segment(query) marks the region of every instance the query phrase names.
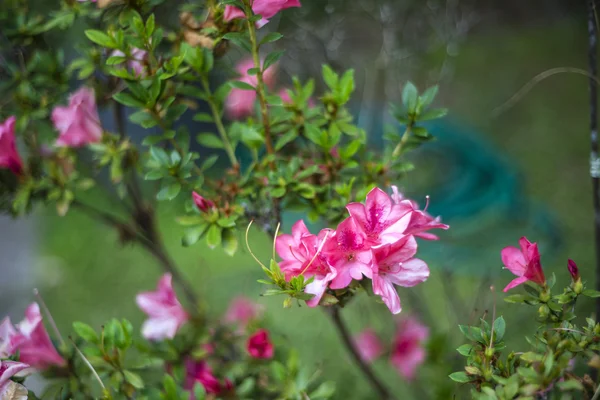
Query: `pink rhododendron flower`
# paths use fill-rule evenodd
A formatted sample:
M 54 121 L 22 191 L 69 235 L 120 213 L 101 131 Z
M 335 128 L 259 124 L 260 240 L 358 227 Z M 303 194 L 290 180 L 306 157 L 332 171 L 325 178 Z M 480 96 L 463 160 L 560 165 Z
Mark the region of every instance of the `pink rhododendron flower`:
M 15 134 L 15 126 L 16 118 L 13 115 L 0 124 L 0 168 L 10 169 L 15 175 L 20 175 L 22 171 L 22 162 L 16 147 Z
M 247 350 L 250 356 L 254 358 L 261 359 L 269 359 L 273 357 L 274 353 L 274 347 L 270 340 L 268 331 L 261 329 L 251 336 L 249 338 L 247 344 Z
M 337 273 L 330 284 L 330 288 L 335 289 L 341 289 L 346 287 L 350 284 L 352 280 L 361 280 L 364 274 L 367 278 L 372 278 L 372 252 L 366 235 L 358 226 L 354 218 L 350 217 L 339 224 L 334 235 L 328 238 L 324 246 L 323 251 L 328 263 L 335 269 Z
M 309 307 L 316 307 L 321 299 L 329 283 L 336 277 L 337 273 L 328 262 L 322 250 L 322 248 L 333 234 L 331 230 L 327 229 L 322 230 L 318 236 L 310 233 L 302 220 L 299 220 L 292 226 L 292 235 L 286 234 L 279 236 L 276 240 L 276 250 L 282 260 L 279 264 L 288 281 L 292 278 L 301 274 L 307 279 L 314 278 L 313 282 L 306 286 L 305 292 L 315 296 L 306 302 Z
M 371 362 L 381 356 L 384 350 L 382 343 L 377 335 L 374 330 L 370 329 L 366 329 L 361 333 L 354 338 L 354 342 L 357 349 L 362 359 L 367 362 Z
M 576 264 L 573 260 L 569 259 L 568 262 L 568 270 L 574 282 L 580 279 L 580 276 L 577 265 Z M 1 338 L 1 334 L 0 336 Z
M 416 254 L 417 248 L 417 244 L 414 236 L 407 236 L 394 243 L 381 245 L 373 248 L 373 273 L 372 282 L 374 294 L 381 296 L 383 301 L 393 314 L 398 314 L 401 310 L 401 306 L 400 299 L 394 285 L 406 287 L 411 287 L 423 282 L 428 278 L 430 272 L 425 262 L 419 259 L 411 258 Z
M 186 373 L 186 378 L 184 384 L 184 389 L 191 392 L 190 400 L 196 399 L 193 394 L 193 389 L 196 383 L 200 383 L 208 394 L 219 394 L 225 390 L 231 390 L 233 386 L 227 379 L 223 385 L 214 375 L 209 365 L 204 361 L 197 361 L 189 358 L 185 361 Z
M 131 51 L 131 59 L 128 60 L 126 64 L 137 77 L 145 77 L 147 74 L 145 63 L 147 58 L 147 51 L 137 48 L 133 48 Z M 111 56 L 126 56 L 121 50 L 116 50 L 111 53 Z
M 542 268 L 538 248 L 536 243 L 531 243 L 523 236 L 519 241 L 520 249 L 510 246 L 504 248 L 501 253 L 502 261 L 507 269 L 518 277 L 510 282 L 504 289 L 505 292 L 527 281 L 531 281 L 543 287 L 546 281 Z
M 398 329 L 392 349 L 391 362 L 401 376 L 408 380 L 412 380 L 415 377 L 417 368 L 426 360 L 426 351 L 424 347 L 424 343 L 429 336 L 429 329 L 415 318 L 411 317 L 403 320 L 398 324 Z
M 17 332 L 11 322 L 9 317 L 5 317 L 0 324 L 0 358 L 7 358 L 13 354 L 13 349 L 11 343 L 11 338 L 18 333 Z
M 57 352 L 43 324 L 39 306 L 37 303 L 33 303 L 26 308 L 25 319 L 16 325 L 16 333 L 10 332 L 10 328 L 4 327 L 9 330 L 10 340 L 11 352 L 19 351 L 19 360 L 37 369 L 44 369 L 50 366 L 62 366 L 67 363 Z
M 225 314 L 225 321 L 228 323 L 237 324 L 239 327 L 244 329 L 251 321 L 259 319 L 265 308 L 245 297 L 241 296 L 234 298 Z
M 256 22 L 256 25 L 259 29 L 270 21 L 268 20 L 282 10 L 293 7 L 301 7 L 300 0 L 254 0 L 252 3 L 252 9 L 255 15 L 261 15 L 262 19 Z M 228 22 L 235 19 L 246 18 L 243 10 L 227 4 L 224 14 L 224 20 Z
M 194 191 L 192 194 L 193 200 L 198 209 L 203 212 L 207 212 L 211 209 L 215 207 L 215 203 L 212 201 L 205 198 L 196 192 Z
M 159 281 L 156 291 L 140 293 L 136 297 L 136 301 L 138 305 L 149 317 L 144 323 L 142 327 L 142 335 L 147 339 L 152 340 L 173 339 L 180 327 L 188 321 L 189 316 L 182 306 L 177 298 L 172 286 L 172 275 L 167 273 L 163 275 Z
M 56 142 L 56 146 L 73 147 L 80 147 L 92 143 L 101 141 L 103 131 L 101 126 L 95 99 L 94 90 L 83 87 L 70 96 L 68 107 L 59 106 L 55 107 L 52 113 L 52 120 L 56 129 L 59 131 L 60 135 Z
M 257 95 L 255 91 L 232 88 L 225 101 L 225 108 L 229 117 L 235 119 L 240 119 L 252 114 Z M 244 82 L 256 87 L 258 83 L 256 75 L 249 75 L 247 71 L 255 67 L 253 59 L 247 59 L 240 62 L 236 68 L 240 76 L 237 80 Z M 271 66 L 263 72 L 263 80 L 266 86 L 271 87 L 275 82 L 276 66 Z
M 346 207 L 350 215 L 360 229 L 368 238 L 372 245 L 387 243 L 398 240 L 404 233 L 404 224 L 400 227 L 396 225 L 392 232 L 386 232 L 386 230 L 396 223 L 405 215 L 412 210 L 399 204 L 394 204 L 390 196 L 379 188 L 374 188 L 367 194 L 365 204 L 359 203 L 350 203 Z
M 33 372 L 32 368 L 28 364 L 7 360 L 0 361 L 0 399 L 21 400 L 26 400 L 28 397 L 28 392 L 25 387 L 11 380 L 12 377 L 23 377 Z

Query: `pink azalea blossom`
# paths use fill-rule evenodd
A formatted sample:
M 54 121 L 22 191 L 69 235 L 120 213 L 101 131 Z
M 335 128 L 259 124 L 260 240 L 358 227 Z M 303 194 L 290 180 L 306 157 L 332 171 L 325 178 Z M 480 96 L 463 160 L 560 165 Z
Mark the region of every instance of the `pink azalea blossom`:
M 398 204 L 394 204 L 389 195 L 379 188 L 374 188 L 367 194 L 365 204 L 359 203 L 350 203 L 346 207 L 350 215 L 356 223 L 356 224 L 369 239 L 372 245 L 387 243 L 398 240 L 404 234 L 405 226 L 397 227 L 390 231 L 387 229 L 399 221 L 404 215 L 413 210 Z
M 231 390 L 233 387 L 230 381 L 226 380 L 223 385 L 214 375 L 209 365 L 204 361 L 197 361 L 189 358 L 185 361 L 186 377 L 184 384 L 184 389 L 191 392 L 190 400 L 194 400 L 193 389 L 196 383 L 200 383 L 208 394 L 219 394 L 223 391 Z
M 9 317 L 5 317 L 0 324 L 0 358 L 7 358 L 13 354 L 13 349 L 11 343 L 11 338 L 17 334 L 17 332 L 11 322 Z
M 208 212 L 210 209 L 215 208 L 215 203 L 212 201 L 205 198 L 196 192 L 192 192 L 193 201 L 200 211 L 204 212 Z
M 305 287 L 305 292 L 315 296 L 306 302 L 309 307 L 316 307 L 319 303 L 330 282 L 336 277 L 337 273 L 328 262 L 322 248 L 333 234 L 331 230 L 327 229 L 322 230 L 318 236 L 310 233 L 302 220 L 298 220 L 293 226 L 291 235 L 285 234 L 278 237 L 276 241 L 276 250 L 282 260 L 279 264 L 288 281 L 292 278 L 301 274 L 307 279 L 313 278 L 313 281 Z
M 538 248 L 536 243 L 531 243 L 523 236 L 519 241 L 520 249 L 510 246 L 504 248 L 501 253 L 501 257 L 505 267 L 518 277 L 510 282 L 504 289 L 505 292 L 527 281 L 531 281 L 543 287 L 546 281 L 542 268 Z
M 131 57 L 127 62 L 127 66 L 132 70 L 136 77 L 143 77 L 147 76 L 147 72 L 145 63 L 147 58 L 147 51 L 137 48 L 133 48 L 131 51 Z M 116 50 L 111 53 L 111 56 L 126 56 L 121 50 Z
M 371 362 L 381 356 L 384 350 L 382 343 L 375 331 L 371 329 L 366 329 L 361 333 L 354 338 L 354 342 L 357 349 L 362 359 L 367 362 Z
M 301 7 L 300 0 L 254 0 L 252 3 L 252 9 L 255 15 L 261 15 L 262 19 L 256 22 L 256 25 L 259 29 L 270 21 L 268 20 L 282 10 L 293 7 Z M 235 19 L 246 18 L 243 10 L 227 4 L 224 14 L 224 20 L 228 22 Z
M 330 289 L 341 289 L 346 287 L 350 284 L 352 280 L 361 280 L 364 274 L 367 278 L 372 278 L 372 252 L 366 235 L 358 226 L 354 218 L 350 217 L 339 224 L 334 234 L 328 238 L 323 248 L 323 252 L 328 262 L 336 271 L 336 275 L 331 282 Z
M 247 117 L 253 113 L 257 95 L 255 91 L 232 88 L 225 101 L 225 108 L 229 117 L 233 119 L 239 119 Z M 236 68 L 237 72 L 241 76 L 236 80 L 247 83 L 256 88 L 258 83 L 256 75 L 249 75 L 247 71 L 255 67 L 253 59 L 247 59 L 240 62 Z M 270 88 L 275 82 L 276 66 L 271 66 L 263 72 L 263 82 Z
M 146 339 L 153 340 L 173 339 L 180 327 L 189 320 L 189 316 L 182 306 L 177 298 L 172 286 L 172 275 L 167 273 L 163 275 L 159 281 L 156 292 L 145 292 L 141 293 L 136 296 L 136 301 L 138 305 L 149 317 L 144 323 L 142 327 L 142 334 Z
M 25 387 L 11 380 L 12 377 L 23 377 L 32 373 L 33 371 L 31 367 L 27 364 L 19 362 L 7 360 L 0 361 L 0 399 L 22 400 L 26 400 L 28 392 Z
M 16 147 L 15 134 L 15 126 L 16 118 L 13 115 L 0 124 L 0 168 L 9 169 L 16 175 L 20 175 L 22 171 L 22 162 Z
M 568 270 L 574 282 L 580 279 L 580 276 L 578 268 L 576 264 L 573 260 L 569 259 L 568 262 Z
M 423 282 L 429 277 L 430 272 L 425 262 L 419 259 L 411 258 L 416 254 L 417 248 L 417 244 L 414 236 L 407 236 L 394 243 L 381 245 L 373 248 L 373 273 L 372 282 L 374 294 L 381 296 L 383 301 L 393 314 L 398 314 L 401 310 L 401 306 L 400 299 L 394 285 L 406 287 L 411 287 Z
M 3 324 L 4 328 L 9 332 L 11 352 L 19 351 L 19 360 L 37 369 L 45 369 L 51 366 L 63 366 L 67 363 L 57 352 L 43 324 L 39 306 L 37 303 L 33 303 L 26 308 L 25 319 L 16 325 L 16 333 L 4 324 L 7 320 Z
M 94 92 L 92 89 L 83 87 L 70 96 L 68 106 L 59 106 L 55 107 L 52 113 L 52 120 L 55 127 L 60 133 L 59 137 L 56 142 L 56 146 L 63 147 L 80 147 L 91 143 L 95 143 L 101 140 L 103 131 L 98 114 Z
M 256 303 L 245 297 L 242 296 L 234 298 L 225 314 L 225 322 L 232 324 L 237 324 L 240 328 L 245 329 L 250 322 L 259 319 L 262 315 L 264 311 L 264 307 Z
M 261 329 L 251 336 L 249 338 L 247 342 L 247 350 L 250 356 L 254 358 L 261 359 L 269 359 L 273 357 L 274 353 L 274 347 L 270 340 L 269 333 L 265 329 Z
M 393 346 L 390 360 L 393 365 L 401 376 L 408 380 L 412 380 L 415 376 L 418 368 L 426 359 L 426 351 L 424 347 L 424 342 L 429 338 L 429 331 L 428 327 L 419 322 L 417 319 L 411 317 L 403 320 L 399 323 L 397 332 Z

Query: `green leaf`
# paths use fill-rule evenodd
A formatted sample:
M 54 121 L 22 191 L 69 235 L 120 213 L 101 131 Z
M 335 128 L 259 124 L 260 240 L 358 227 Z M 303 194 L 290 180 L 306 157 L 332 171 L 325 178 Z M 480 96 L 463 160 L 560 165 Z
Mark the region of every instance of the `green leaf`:
M 599 291 L 588 289 L 589 290 L 584 290 L 582 293 L 583 295 L 588 297 L 595 298 L 600 297 L 600 291 Z
M 461 372 L 455 372 L 449 375 L 449 378 L 456 382 L 461 383 L 467 383 L 471 381 L 472 380 L 465 372 L 459 371 Z
M 506 325 L 505 321 L 503 317 L 504 316 L 501 316 L 495 320 L 493 324 L 493 328 L 495 336 L 495 340 L 500 342 L 503 338 L 505 333 Z
M 81 322 L 73 322 L 73 328 L 77 335 L 87 342 L 95 344 L 99 342 L 99 338 L 97 334 L 93 328 L 86 324 Z
M 308 124 L 308 123 L 304 125 L 304 133 L 307 138 L 314 143 L 320 146 L 323 146 L 322 139 L 321 129 L 316 125 L 314 124 Z
M 157 194 L 156 196 L 157 200 L 163 201 L 164 200 L 173 200 L 179 193 L 181 189 L 181 184 L 177 182 L 176 182 L 162 188 Z
M 265 71 L 279 60 L 285 52 L 286 51 L 276 51 L 278 52 L 273 52 L 267 55 L 264 62 L 263 67 L 263 71 Z
M 207 224 L 187 229 L 182 239 L 182 244 L 184 247 L 188 247 L 196 243 L 205 233 L 207 229 Z
M 123 372 L 125 376 L 126 381 L 136 388 L 140 389 L 144 388 L 144 383 L 141 377 L 137 374 L 133 372 L 128 370 L 124 370 Z
M 272 32 L 265 35 L 265 37 L 261 40 L 260 45 L 264 44 L 277 41 L 282 38 L 283 38 L 283 35 L 277 32 Z
M 214 121 L 212 115 L 211 115 L 207 113 L 199 113 L 195 115 L 194 115 L 193 119 L 194 121 L 203 122 L 207 122 L 211 123 Z
M 316 390 L 312 392 L 309 396 L 311 400 L 322 399 L 326 399 L 330 398 L 334 394 L 336 390 L 336 386 L 335 382 L 328 381 L 322 383 Z
M 214 224 L 209 227 L 206 237 L 206 242 L 209 248 L 213 249 L 221 244 L 222 238 L 221 232 L 221 228 L 218 225 Z
M 222 245 L 224 250 L 227 255 L 233 256 L 236 252 L 238 248 L 238 239 L 234 229 L 224 229 L 222 232 Z
M 247 36 L 247 35 L 241 33 L 235 32 L 231 32 L 224 35 L 223 34 L 223 39 L 231 41 L 233 43 L 239 47 L 249 52 L 253 51 L 252 50 L 251 44 Z
M 473 354 L 473 345 L 469 344 L 466 344 L 462 345 L 456 349 L 459 353 L 460 354 L 464 356 L 469 356 Z
M 117 48 L 117 45 L 113 38 L 109 37 L 106 33 L 98 30 L 85 30 L 84 33 L 91 41 L 104 47 L 111 48 Z
M 339 77 L 328 65 L 324 64 L 323 66 L 322 64 L 322 72 L 323 78 L 328 87 L 332 90 L 333 90 L 337 87 L 339 79 Z
M 256 89 L 255 87 L 245 82 L 241 81 L 231 81 L 230 83 L 231 87 L 242 90 L 255 91 Z
M 438 92 L 439 87 L 437 85 L 427 89 L 420 97 L 420 106 L 424 108 L 429 106 L 432 103 L 436 96 Z
M 113 99 L 118 102 L 126 106 L 131 107 L 145 107 L 145 102 L 142 102 L 144 101 L 138 99 L 131 94 L 126 92 L 120 92 L 114 95 L 113 94 Z
M 215 135 L 211 133 L 202 133 L 197 135 L 197 142 L 203 146 L 208 148 L 219 149 L 223 149 L 224 147 L 223 143 L 220 138 L 219 138 Z
M 270 195 L 274 198 L 280 198 L 284 196 L 286 192 L 286 191 L 285 187 L 278 187 L 271 190 Z
M 279 137 L 278 138 L 275 144 L 275 150 L 279 151 L 280 150 L 287 144 L 293 141 L 298 137 L 298 132 L 294 129 L 292 129 L 287 132 Z
M 194 395 L 196 400 L 204 400 L 206 397 L 206 391 L 202 384 L 198 382 L 194 386 Z
M 410 112 L 414 112 L 416 108 L 418 99 L 418 92 L 416 87 L 411 82 L 407 82 L 404 87 L 402 93 L 402 98 L 403 104 Z
M 448 111 L 447 109 L 433 109 L 424 112 L 418 116 L 418 120 L 420 121 L 424 121 L 442 118 L 443 117 L 447 115 Z
M 241 131 L 241 135 L 240 139 L 245 145 L 251 149 L 257 149 L 264 143 L 265 139 L 254 127 L 243 124 L 244 125 L 240 125 Z
M 583 391 L 584 389 L 582 383 L 575 379 L 568 379 L 570 380 L 565 380 L 561 382 L 558 382 L 557 385 L 562 391 L 572 391 L 570 390 Z
M 271 364 L 271 368 L 272 374 L 276 381 L 280 382 L 284 382 L 287 376 L 287 374 L 285 366 L 281 363 L 277 361 L 273 361 Z
M 341 94 L 340 102 L 345 103 L 349 100 L 351 95 L 354 90 L 354 69 L 349 69 L 351 70 L 346 71 L 342 77 L 340 81 L 340 86 Z
M 165 150 L 159 147 L 151 147 L 150 150 L 150 154 L 153 160 L 164 166 L 168 166 L 170 161 L 170 159 Z
M 514 295 L 510 295 L 504 298 L 504 301 L 508 303 L 524 303 L 528 298 L 529 300 L 530 296 L 521 294 L 512 294 Z

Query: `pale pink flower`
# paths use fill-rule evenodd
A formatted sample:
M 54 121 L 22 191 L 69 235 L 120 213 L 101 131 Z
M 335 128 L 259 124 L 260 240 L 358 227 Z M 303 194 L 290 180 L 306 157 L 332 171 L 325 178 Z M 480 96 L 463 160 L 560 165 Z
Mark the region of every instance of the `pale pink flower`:
M 11 338 L 17 334 L 17 332 L 11 322 L 9 317 L 5 317 L 0 324 L 0 358 L 7 358 L 13 354 L 13 349 L 11 343 Z
M 301 7 L 300 0 L 254 0 L 252 3 L 252 9 L 255 15 L 261 15 L 262 19 L 256 22 L 256 25 L 259 29 L 270 21 L 268 20 L 282 10 L 293 7 Z M 234 19 L 245 18 L 243 10 L 227 4 L 224 14 L 224 20 L 228 22 Z
M 354 338 L 354 343 L 362 359 L 367 362 L 371 362 L 381 356 L 384 350 L 382 343 L 375 331 L 371 329 L 366 329 Z
M 288 282 L 291 278 L 302 274 L 306 279 L 313 278 L 315 280 L 306 286 L 305 292 L 315 296 L 306 302 L 309 307 L 313 307 L 317 306 L 327 288 L 329 283 L 334 279 L 337 274 L 336 272 L 327 261 L 321 247 L 326 243 L 328 237 L 333 235 L 332 231 L 328 229 L 322 230 L 318 236 L 311 234 L 302 220 L 299 220 L 292 226 L 292 235 L 286 234 L 279 236 L 276 240 L 276 250 L 282 260 L 279 264 Z
M 216 207 L 214 202 L 210 200 L 205 198 L 196 192 L 194 191 L 192 194 L 193 200 L 198 209 L 203 212 L 207 212 L 211 209 Z
M 144 323 L 142 327 L 142 334 L 146 339 L 153 340 L 173 339 L 180 327 L 189 320 L 189 316 L 182 306 L 177 298 L 172 286 L 172 275 L 168 273 L 163 275 L 159 281 L 156 291 L 139 293 L 136 297 L 136 301 L 138 305 L 149 317 Z
M 247 342 L 247 350 L 249 354 L 252 358 L 261 359 L 269 359 L 273 357 L 274 353 L 274 347 L 270 339 L 268 331 L 264 329 L 261 329 L 251 336 L 249 338 Z
M 130 59 L 126 62 L 127 66 L 131 69 L 136 77 L 143 77 L 147 76 L 147 71 L 145 63 L 148 56 L 147 51 L 137 48 L 133 48 L 130 53 Z M 111 53 L 111 56 L 126 56 L 121 50 L 116 50 Z
M 259 319 L 262 315 L 264 311 L 264 307 L 243 296 L 234 298 L 225 314 L 225 322 L 232 324 L 237 324 L 240 328 L 245 329 L 250 322 Z
M 50 338 L 43 324 L 39 306 L 37 303 L 32 303 L 27 308 L 25 314 L 25 319 L 16 325 L 16 333 L 12 332 L 10 328 L 4 327 L 9 331 L 10 339 L 11 352 L 19 351 L 19 360 L 37 369 L 45 369 L 51 366 L 63 366 L 67 363 L 59 354 L 52 343 Z
M 101 140 L 103 131 L 100 121 L 95 98 L 94 91 L 86 87 L 83 87 L 70 96 L 68 107 L 59 106 L 55 107 L 52 113 L 52 120 L 56 129 L 59 131 L 60 135 L 56 142 L 56 146 L 65 147 L 80 147 L 91 143 L 95 143 Z
M 346 207 L 350 215 L 356 223 L 356 224 L 368 238 L 372 245 L 387 243 L 398 240 L 404 233 L 404 225 L 398 226 L 390 232 L 386 231 L 411 210 L 399 204 L 394 204 L 390 196 L 379 188 L 374 188 L 367 194 L 365 204 L 359 203 L 350 203 Z
M 333 267 L 337 273 L 331 282 L 330 289 L 341 289 L 346 287 L 350 284 L 352 280 L 361 280 L 364 274 L 367 278 L 372 278 L 372 252 L 366 235 L 357 225 L 354 218 L 349 217 L 339 224 L 334 234 L 328 238 L 323 248 L 323 252 L 329 265 Z
M 16 175 L 20 175 L 22 171 L 22 162 L 16 147 L 15 134 L 15 127 L 16 117 L 12 116 L 0 124 L 0 168 L 9 169 Z
M 191 395 L 190 400 L 194 400 L 195 398 L 193 393 L 193 389 L 196 383 L 200 383 L 208 394 L 219 394 L 225 391 L 232 390 L 233 386 L 229 380 L 225 380 L 223 385 L 214 375 L 210 367 L 206 361 L 197 361 L 189 358 L 185 361 L 186 375 L 184 386 L 185 390 L 190 391 Z
M 28 397 L 28 392 L 25 387 L 11 380 L 12 377 L 23 377 L 32 373 L 33 369 L 27 364 L 14 361 L 4 360 L 6 361 L 0 361 L 0 399 L 21 400 L 26 400 Z
M 536 243 L 530 243 L 525 236 L 519 240 L 520 249 L 510 246 L 504 248 L 501 253 L 502 262 L 508 270 L 518 277 L 510 282 L 504 289 L 505 292 L 527 281 L 531 281 L 543 287 L 546 281 L 541 264 L 539 251 Z
M 232 88 L 225 101 L 225 108 L 229 117 L 235 119 L 240 119 L 248 116 L 252 114 L 254 109 L 254 105 L 256 101 L 257 95 L 255 91 Z M 253 59 L 245 59 L 237 65 L 236 70 L 240 76 L 237 80 L 243 82 L 247 83 L 256 88 L 258 83 L 256 75 L 249 75 L 247 71 L 255 67 Z M 271 66 L 263 72 L 263 82 L 270 88 L 275 82 L 276 66 Z
M 415 377 L 417 369 L 426 360 L 426 351 L 424 347 L 424 343 L 429 337 L 429 328 L 413 317 L 411 317 L 401 321 L 398 325 L 398 329 L 393 346 L 390 360 L 392 364 L 397 370 L 399 374 L 407 380 L 411 380 Z
M 381 296 L 383 301 L 393 314 L 398 314 L 401 310 L 401 306 L 400 299 L 394 285 L 406 287 L 411 287 L 423 282 L 429 277 L 430 272 L 425 262 L 419 259 L 411 258 L 416 254 L 417 248 L 417 244 L 414 236 L 407 236 L 394 243 L 381 245 L 373 248 L 373 271 L 372 282 L 374 294 Z

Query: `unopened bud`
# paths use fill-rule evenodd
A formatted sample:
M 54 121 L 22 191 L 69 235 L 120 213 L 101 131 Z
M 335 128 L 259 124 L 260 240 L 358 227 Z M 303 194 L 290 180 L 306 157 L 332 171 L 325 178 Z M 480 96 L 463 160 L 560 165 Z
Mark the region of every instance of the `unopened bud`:
M 195 205 L 197 206 L 200 211 L 204 212 L 208 212 L 210 209 L 215 208 L 215 204 L 213 201 L 206 199 L 202 196 L 195 192 L 192 193 L 192 194 Z
M 577 265 L 576 264 L 573 260 L 569 259 L 568 262 L 568 269 L 571 276 L 574 282 L 580 279 L 580 277 Z
M 580 295 L 583 291 L 583 284 L 580 278 L 579 279 L 573 282 L 573 290 L 576 294 Z
M 541 302 L 545 303 L 549 301 L 551 297 L 549 292 L 546 290 L 545 290 L 541 292 L 540 297 L 539 297 Z
M 491 359 L 493 357 L 494 353 L 494 348 L 492 347 L 488 347 L 487 349 L 486 347 L 485 354 L 486 358 Z
M 538 310 L 538 313 L 541 319 L 546 319 L 548 316 L 550 312 L 549 308 L 548 306 L 544 304 L 545 305 L 541 305 Z

